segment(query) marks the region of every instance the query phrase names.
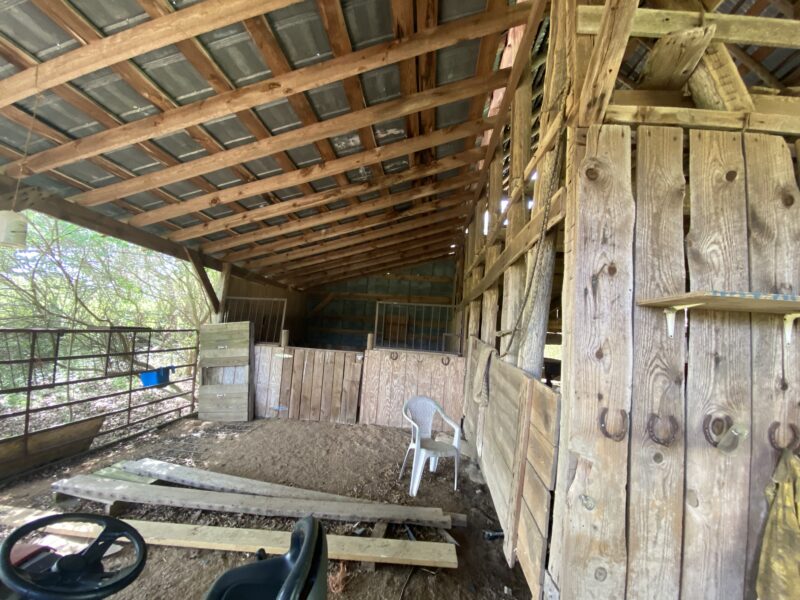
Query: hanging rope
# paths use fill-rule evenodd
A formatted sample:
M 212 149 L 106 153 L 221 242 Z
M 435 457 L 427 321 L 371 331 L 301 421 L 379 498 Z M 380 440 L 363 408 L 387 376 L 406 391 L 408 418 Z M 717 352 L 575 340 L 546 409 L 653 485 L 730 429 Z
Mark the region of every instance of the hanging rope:
M 21 159 L 21 169 L 25 169 L 25 164 L 28 157 L 30 141 L 32 136 L 32 131 L 37 115 L 40 101 L 42 96 L 41 94 L 36 94 L 31 120 L 27 132 Z M 13 198 L 12 199 L 11 210 L 17 213 L 17 201 L 20 188 L 21 187 L 22 177 L 17 177 Z

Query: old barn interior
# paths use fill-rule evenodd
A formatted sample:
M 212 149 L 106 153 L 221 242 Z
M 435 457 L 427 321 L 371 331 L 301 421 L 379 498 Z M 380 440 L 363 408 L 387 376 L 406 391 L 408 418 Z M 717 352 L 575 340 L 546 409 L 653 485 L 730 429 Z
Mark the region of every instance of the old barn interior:
M 800 489 L 800 358 L 795 321 L 800 315 L 800 162 L 800 4 L 793 0 L 303 0 L 0 0 L 0 210 L 7 218 L 32 210 L 192 263 L 216 316 L 199 330 L 149 329 L 130 322 L 108 330 L 0 330 L 0 534 L 53 511 L 114 514 L 135 525 L 151 548 L 148 566 L 120 598 L 202 597 L 221 572 L 253 561 L 253 553 L 284 554 L 295 520 L 311 513 L 327 530 L 328 596 L 352 598 L 790 598 L 797 593 L 800 529 L 795 491 Z M 411 463 L 400 473 L 411 431 L 403 404 L 416 395 L 439 402 L 429 449 L 459 449 L 422 474 L 418 495 L 410 495 Z M 73 543 L 87 532 L 62 523 L 47 531 Z M 121 392 L 101 386 L 115 378 L 126 382 Z M 146 384 L 143 371 L 169 380 Z

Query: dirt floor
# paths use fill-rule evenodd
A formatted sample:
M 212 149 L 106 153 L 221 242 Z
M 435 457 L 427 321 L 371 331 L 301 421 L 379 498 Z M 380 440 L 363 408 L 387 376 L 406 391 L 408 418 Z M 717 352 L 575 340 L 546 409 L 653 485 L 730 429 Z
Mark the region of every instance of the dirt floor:
M 386 565 L 378 565 L 376 572 L 366 572 L 359 563 L 331 561 L 329 581 L 335 586 L 344 584 L 343 592 L 329 592 L 329 597 L 376 600 L 473 598 L 478 599 L 531 598 L 520 568 L 508 569 L 502 553 L 502 539 L 485 540 L 484 531 L 498 531 L 500 527 L 487 489 L 475 464 L 463 460 L 458 493 L 452 490 L 452 460 L 441 460 L 437 473 L 425 473 L 417 498 L 407 496 L 410 468 L 401 482 L 396 481 L 410 434 L 402 430 L 373 426 L 358 426 L 313 422 L 265 420 L 239 424 L 226 424 L 184 420 L 109 450 L 50 468 L 0 488 L 0 503 L 44 509 L 53 508 L 49 483 L 79 473 L 89 473 L 118 461 L 149 457 L 250 478 L 372 500 L 423 506 L 440 506 L 444 511 L 466 513 L 469 526 L 449 531 L 458 543 L 458 570 Z M 138 600 L 201 598 L 219 574 L 230 568 L 254 560 L 250 554 L 152 546 L 145 571 L 135 583 L 114 598 Z M 268 529 L 291 530 L 294 520 L 163 507 L 137 506 L 120 515 L 124 518 Z M 328 533 L 368 536 L 372 525 L 325 521 Z M 411 533 L 419 540 L 446 541 L 436 529 L 411 527 Z M 99 512 L 99 505 L 75 500 L 67 509 Z M 390 526 L 386 536 L 407 540 L 406 527 Z M 0 529 L 0 538 L 8 531 Z

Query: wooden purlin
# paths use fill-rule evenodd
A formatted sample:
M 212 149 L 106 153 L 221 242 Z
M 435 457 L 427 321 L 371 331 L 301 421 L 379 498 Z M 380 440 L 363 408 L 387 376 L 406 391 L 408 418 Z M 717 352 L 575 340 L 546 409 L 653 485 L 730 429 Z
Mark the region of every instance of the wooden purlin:
M 416 94 L 411 97 L 388 101 L 362 110 L 332 118 L 312 125 L 282 133 L 268 139 L 232 148 L 209 157 L 202 157 L 170 168 L 140 176 L 134 181 L 117 183 L 76 197 L 76 201 L 85 205 L 96 205 L 117 197 L 123 197 L 181 181 L 197 175 L 202 175 L 223 168 L 301 146 L 315 140 L 325 139 L 350 132 L 361 123 L 373 124 L 385 119 L 391 119 L 415 111 L 424 106 L 436 106 L 470 97 L 489 89 L 503 85 L 507 76 L 507 70 L 482 79 L 472 78 L 443 86 L 425 94 Z
M 436 54 L 433 52 L 417 55 L 417 93 L 436 87 Z M 417 32 L 431 28 L 435 28 L 438 22 L 438 16 L 439 4 L 438 0 L 414 0 L 416 7 L 415 15 Z M 435 110 L 424 110 L 419 113 L 419 123 L 420 135 L 427 135 L 435 129 Z M 433 152 L 427 149 L 417 154 L 417 161 L 423 164 L 429 163 L 433 158 Z
M 0 97 L 0 107 L 8 105 L 95 71 L 121 62 L 148 52 L 237 22 L 250 16 L 279 9 L 293 4 L 298 0 L 206 0 L 166 17 L 143 23 L 54 58 L 34 68 L 28 69 L 6 79 Z
M 525 9 L 514 7 L 490 16 L 481 15 L 460 19 L 402 40 L 373 46 L 342 57 L 329 60 L 223 94 L 152 117 L 145 118 L 29 157 L 26 162 L 31 168 L 47 170 L 61 164 L 65 164 L 179 130 L 248 108 L 281 99 L 286 96 L 338 81 L 345 77 L 390 63 L 398 62 L 428 51 L 433 51 L 463 40 L 478 38 L 517 24 L 525 15 Z M 13 174 L 13 167 L 8 173 Z
M 173 241 L 182 241 L 204 236 L 210 233 L 240 226 L 255 220 L 261 220 L 283 215 L 284 211 L 299 210 L 315 207 L 317 203 L 331 203 L 343 198 L 353 197 L 375 191 L 383 187 L 388 187 L 420 178 L 433 175 L 476 162 L 482 157 L 482 152 L 476 149 L 440 159 L 428 166 L 417 167 L 392 175 L 388 175 L 375 182 L 352 183 L 345 187 L 319 192 L 313 195 L 291 200 L 287 200 L 275 205 L 252 209 L 245 215 L 234 215 L 213 220 L 208 223 L 182 229 L 169 235 Z

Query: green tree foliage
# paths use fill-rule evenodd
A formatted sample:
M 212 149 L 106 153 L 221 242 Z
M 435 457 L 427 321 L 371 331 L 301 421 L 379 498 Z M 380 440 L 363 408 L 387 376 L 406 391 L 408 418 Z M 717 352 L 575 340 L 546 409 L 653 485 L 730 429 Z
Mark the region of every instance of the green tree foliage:
M 189 263 L 35 213 L 26 212 L 29 221 L 27 249 L 0 248 L 0 328 L 77 328 L 119 326 L 147 326 L 157 328 L 197 328 L 210 319 L 212 311 L 197 276 Z M 211 271 L 212 282 L 219 275 Z

